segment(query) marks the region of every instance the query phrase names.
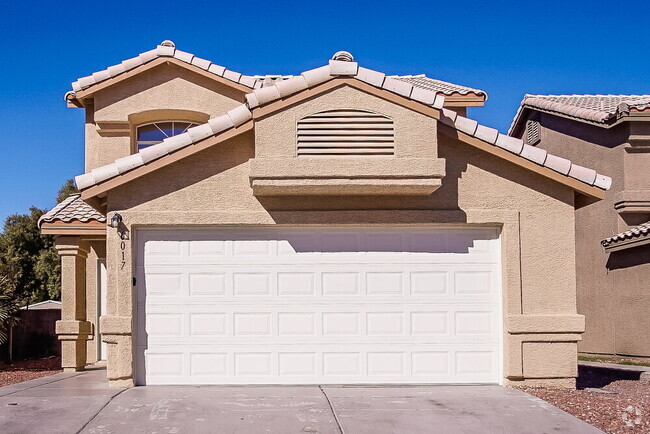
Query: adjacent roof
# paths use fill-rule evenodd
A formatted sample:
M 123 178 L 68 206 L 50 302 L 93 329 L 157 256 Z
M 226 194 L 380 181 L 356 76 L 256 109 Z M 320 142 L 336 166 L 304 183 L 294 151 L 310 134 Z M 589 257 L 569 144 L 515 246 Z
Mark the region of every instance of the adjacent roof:
M 515 127 L 519 122 L 522 114 L 525 109 L 529 108 L 556 114 L 599 125 L 609 125 L 632 112 L 650 111 L 650 95 L 535 95 L 527 94 L 522 101 L 510 127 L 509 133 L 513 132 Z
M 615 250 L 632 247 L 643 244 L 650 243 L 650 221 L 649 221 L 638 226 L 605 239 L 600 242 L 606 250 Z
M 440 93 L 414 85 L 407 81 L 389 77 L 383 73 L 361 67 L 353 60 L 352 55 L 346 52 L 337 52 L 327 65 L 304 72 L 300 75 L 284 80 L 278 80 L 271 84 L 254 90 L 245 96 L 247 102 L 231 110 L 225 114 L 211 119 L 207 123 L 191 128 L 185 133 L 168 138 L 159 144 L 148 147 L 132 155 L 118 159 L 113 163 L 93 169 L 91 172 L 76 176 L 75 181 L 79 189 L 84 190 L 131 171 L 210 137 L 219 136 L 252 120 L 254 115 L 250 111 L 314 87 L 336 78 L 353 78 L 373 87 L 387 91 L 427 107 L 435 109 L 435 117 L 445 124 L 473 139 L 478 139 L 481 143 L 500 148 L 523 159 L 563 175 L 555 178 L 564 183 L 563 179 L 579 181 L 578 185 L 594 186 L 601 190 L 607 190 L 611 185 L 611 179 L 592 170 L 575 164 L 568 160 L 552 155 L 541 149 L 524 144 L 522 140 L 502 134 L 495 129 L 480 125 L 475 121 L 459 115 L 454 111 L 443 108 L 444 96 Z
M 427 77 L 423 74 L 416 75 L 390 76 L 388 77 L 393 78 L 412 84 L 414 86 L 419 87 L 441 93 L 448 96 L 456 94 L 465 95 L 474 94 L 478 96 L 484 96 L 487 101 L 487 93 L 482 90 L 459 85 L 444 81 Z
M 81 199 L 79 194 L 74 194 L 65 199 L 39 218 L 38 223 L 39 228 L 44 223 L 51 223 L 57 221 L 61 221 L 67 223 L 76 221 L 85 223 L 91 221 L 106 222 L 106 217 L 94 209 Z
M 50 300 L 44 301 L 19 308 L 22 310 L 61 310 L 62 303 L 60 301 Z
M 292 75 L 246 75 L 233 71 L 187 52 L 176 49 L 175 44 L 167 39 L 154 49 L 144 52 L 133 58 L 125 60 L 119 64 L 111 66 L 106 69 L 81 78 L 72 83 L 72 91 L 66 92 L 65 99 L 70 100 L 75 98 L 75 93 L 89 88 L 94 85 L 123 74 L 137 67 L 162 57 L 171 57 L 191 65 L 196 66 L 206 71 L 252 89 L 257 89 L 262 87 L 271 86 L 276 82 L 290 79 L 296 77 Z M 472 94 L 487 99 L 487 95 L 485 91 L 430 78 L 421 73 L 420 75 L 390 76 L 394 78 L 408 82 L 414 86 L 438 92 L 447 95 L 468 95 Z

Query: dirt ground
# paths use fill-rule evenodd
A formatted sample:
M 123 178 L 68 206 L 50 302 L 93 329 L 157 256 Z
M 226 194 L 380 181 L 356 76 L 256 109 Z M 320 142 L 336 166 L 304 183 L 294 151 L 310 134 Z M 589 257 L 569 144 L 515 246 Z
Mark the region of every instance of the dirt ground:
M 541 388 L 520 388 L 524 391 L 540 398 L 608 433 L 650 433 L 650 381 L 645 381 L 638 380 L 638 374 L 623 373 L 619 374 L 613 374 L 609 371 L 598 369 L 580 367 L 577 385 L 577 390 L 572 390 Z
M 0 364 L 0 387 L 22 382 L 62 372 L 61 365 L 61 361 L 60 357 L 51 357 L 42 359 L 15 362 L 12 364 Z

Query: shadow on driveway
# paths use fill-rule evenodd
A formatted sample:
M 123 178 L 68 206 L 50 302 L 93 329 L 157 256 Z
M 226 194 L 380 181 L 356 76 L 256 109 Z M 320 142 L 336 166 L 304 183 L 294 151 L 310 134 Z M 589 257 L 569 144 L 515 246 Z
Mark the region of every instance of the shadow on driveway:
M 33 432 L 62 433 L 216 433 L 419 433 L 434 432 L 457 433 L 596 433 L 600 431 L 547 403 L 520 391 L 497 386 L 412 386 L 398 387 L 272 386 L 151 386 L 128 389 L 108 389 L 103 368 L 81 373 L 59 374 L 0 389 L 0 426 L 3 433 Z

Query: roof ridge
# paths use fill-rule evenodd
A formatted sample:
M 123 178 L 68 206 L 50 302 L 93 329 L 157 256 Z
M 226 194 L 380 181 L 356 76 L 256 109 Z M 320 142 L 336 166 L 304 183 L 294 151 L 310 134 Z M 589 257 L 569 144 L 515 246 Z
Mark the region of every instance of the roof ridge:
M 72 91 L 68 91 L 65 95 L 65 100 L 74 99 L 75 93 L 88 88 L 103 81 L 116 77 L 128 71 L 162 57 L 174 58 L 188 64 L 196 66 L 206 71 L 229 80 L 243 85 L 252 89 L 256 81 L 252 76 L 246 75 L 230 70 L 225 67 L 194 55 L 194 54 L 177 49 L 174 43 L 168 39 L 159 44 L 156 48 L 142 53 L 135 57 L 126 60 L 102 70 L 81 78 L 72 83 Z
M 258 88 L 245 95 L 246 102 L 223 115 L 210 119 L 207 123 L 191 128 L 186 132 L 166 139 L 160 143 L 146 148 L 134 154 L 118 159 L 113 163 L 96 168 L 75 178 L 76 186 L 82 190 L 113 178 L 189 145 L 242 125 L 253 118 L 251 110 L 328 81 L 336 77 L 353 77 L 372 86 L 397 94 L 441 111 L 442 115 L 440 121 L 464 133 L 562 174 L 606 191 L 611 185 L 611 178 L 597 174 L 594 170 L 575 165 L 571 161 L 549 154 L 540 149 L 524 144 L 522 140 L 502 134 L 495 129 L 479 125 L 476 121 L 459 115 L 454 111 L 443 108 L 444 96 L 436 92 L 415 86 L 408 82 L 387 76 L 383 73 L 362 67 L 349 55 L 351 60 L 330 60 L 328 64 L 305 72 L 288 80 L 277 81 L 269 86 Z

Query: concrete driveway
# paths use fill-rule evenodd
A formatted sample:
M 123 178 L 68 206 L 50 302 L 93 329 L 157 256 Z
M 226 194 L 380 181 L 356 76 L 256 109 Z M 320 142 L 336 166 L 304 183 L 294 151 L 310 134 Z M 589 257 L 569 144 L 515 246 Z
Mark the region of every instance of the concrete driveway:
M 33 432 L 48 433 L 210 433 L 409 433 L 433 432 L 462 433 L 597 433 L 601 431 L 542 401 L 519 391 L 495 386 L 338 387 L 327 386 L 237 387 L 218 387 L 152 386 L 129 389 L 108 389 L 104 369 L 95 369 L 80 373 L 55 375 L 0 389 L 0 431 L 5 434 Z

